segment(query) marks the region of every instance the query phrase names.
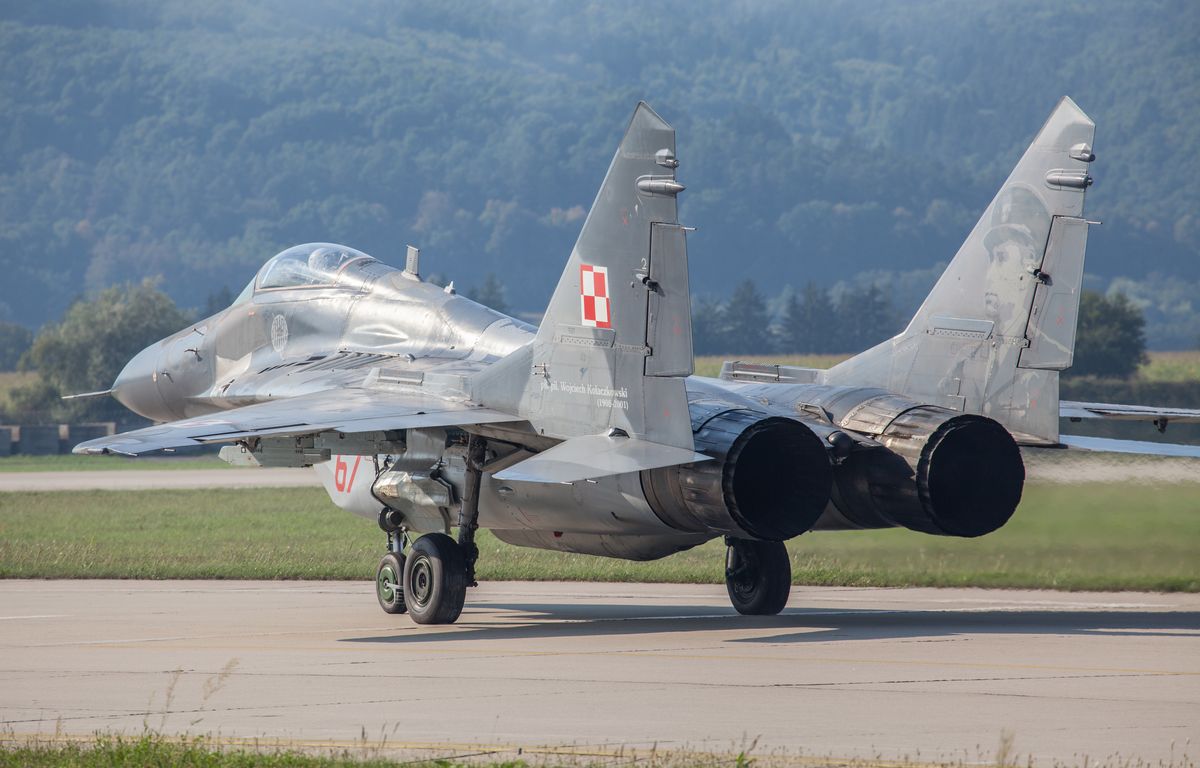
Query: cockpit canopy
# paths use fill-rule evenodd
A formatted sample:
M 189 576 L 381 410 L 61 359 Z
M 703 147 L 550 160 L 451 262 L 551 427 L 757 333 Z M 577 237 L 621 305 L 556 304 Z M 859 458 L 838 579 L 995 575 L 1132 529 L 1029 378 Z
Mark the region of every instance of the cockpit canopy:
M 291 247 L 276 255 L 261 268 L 257 278 L 257 289 L 262 290 L 309 287 L 329 287 L 338 284 L 344 274 L 378 262 L 366 254 L 349 247 L 330 243 L 310 243 Z

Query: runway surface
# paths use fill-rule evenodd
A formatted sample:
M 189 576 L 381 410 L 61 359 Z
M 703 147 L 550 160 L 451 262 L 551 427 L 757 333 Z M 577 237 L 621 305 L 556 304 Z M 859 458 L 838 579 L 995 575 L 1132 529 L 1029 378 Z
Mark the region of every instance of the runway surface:
M 370 584 L 332 582 L 0 581 L 0 728 L 16 734 L 122 732 L 214 733 L 227 740 L 260 737 L 319 747 L 381 741 L 422 758 L 480 752 L 610 755 L 619 749 L 736 752 L 754 744 L 754 753 L 989 761 L 1006 733 L 1016 754 L 1080 763 L 1117 753 L 1149 759 L 1195 757 L 1200 736 L 1200 595 L 1101 594 L 979 590 L 796 588 L 785 614 L 768 618 L 737 617 L 719 586 L 491 582 L 471 591 L 463 618 L 453 627 L 423 627 L 379 611 Z
M 229 488 L 258 488 L 319 486 L 320 482 L 313 469 L 274 468 L 216 469 L 122 469 L 113 470 L 26 472 L 0 472 L 0 492 L 25 491 L 131 490 Z

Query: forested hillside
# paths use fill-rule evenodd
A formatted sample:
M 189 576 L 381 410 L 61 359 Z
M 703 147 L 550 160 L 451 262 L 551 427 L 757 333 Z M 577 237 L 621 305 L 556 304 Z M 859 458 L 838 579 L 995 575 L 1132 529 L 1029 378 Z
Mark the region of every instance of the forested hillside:
M 514 311 L 541 311 L 635 103 L 644 98 L 678 129 L 683 221 L 700 229 L 689 239 L 693 292 L 722 300 L 746 277 L 778 304 L 810 282 L 839 294 L 878 284 L 901 316 L 921 297 L 1059 97 L 1069 93 L 1098 123 L 1090 217 L 1105 221 L 1090 237 L 1088 287 L 1104 291 L 1115 285 L 1146 307 L 1151 346 L 1194 347 L 1200 332 L 1200 102 L 1200 4 L 1193 2 L 797 2 L 520 3 L 267 0 L 256 3 L 174 0 L 41 0 L 0 3 L 0 275 L 0 318 L 34 327 L 58 317 L 74 297 L 157 273 L 176 302 L 197 308 L 222 287 L 237 291 L 265 258 L 293 243 L 317 240 L 341 241 L 398 264 L 406 242 L 422 246 L 426 267 L 469 291 L 495 272 Z

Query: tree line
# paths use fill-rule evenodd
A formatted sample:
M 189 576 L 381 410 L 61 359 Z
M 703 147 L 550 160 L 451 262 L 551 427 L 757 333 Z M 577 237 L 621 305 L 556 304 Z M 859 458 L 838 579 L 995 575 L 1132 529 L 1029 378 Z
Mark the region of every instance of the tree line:
M 839 353 L 862 350 L 897 333 L 901 326 L 901 321 L 888 296 L 876 285 L 831 291 L 809 282 L 799 292 L 788 286 L 773 300 L 768 300 L 758 289 L 753 281 L 747 279 L 739 283 L 725 301 L 706 295 L 696 298 L 693 307 L 693 344 L 696 355 L 734 354 L 738 355 Z
M 397 264 L 411 241 L 442 274 L 520 274 L 508 287 L 511 307 L 538 309 L 559 273 L 635 103 L 644 98 L 678 130 L 680 220 L 700 230 L 689 242 L 695 291 L 729 300 L 729 254 L 739 254 L 736 273 L 775 293 L 783 283 L 828 285 L 879 269 L 908 274 L 950 257 L 1057 99 L 1067 92 L 1096 119 L 1102 139 L 1088 214 L 1107 223 L 1089 245 L 1089 275 L 1103 281 L 1160 279 L 1131 294 L 1171 320 L 1155 342 L 1183 347 L 1200 331 L 1190 299 L 1200 285 L 1200 220 L 1196 208 L 1200 134 L 1193 37 L 1200 6 L 1187 0 L 1047 4 L 1038 0 L 950 5 L 938 0 L 885 4 L 665 0 L 661 3 L 369 0 L 197 4 L 191 0 L 45 0 L 0 4 L 0 104 L 0 318 L 35 328 L 60 316 L 76 294 L 163 274 L 163 287 L 180 306 L 199 306 L 219 285 L 246 280 L 273 254 L 297 242 L 340 241 Z M 865 341 L 849 316 L 834 331 Z

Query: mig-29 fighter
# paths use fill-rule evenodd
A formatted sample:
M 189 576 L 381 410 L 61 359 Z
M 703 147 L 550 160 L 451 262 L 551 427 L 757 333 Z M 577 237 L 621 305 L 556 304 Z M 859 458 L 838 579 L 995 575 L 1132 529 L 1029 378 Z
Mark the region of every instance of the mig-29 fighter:
M 974 537 L 1004 526 L 1021 498 L 1025 474 L 1019 445 L 1060 446 L 1059 417 L 1200 421 L 1200 411 L 1058 402 L 1058 374 L 1071 364 L 1088 223 L 1082 216 L 1095 125 L 1071 100 L 1063 98 L 904 332 L 828 370 L 726 363 L 720 379 L 694 377 L 685 229 L 677 220 L 677 160 L 674 130 L 643 103 L 637 108 L 537 329 L 420 279 L 416 252 L 401 271 L 344 245 L 310 244 L 287 249 L 267 262 L 231 307 L 141 351 L 109 390 L 126 407 L 163 424 L 80 444 L 75 452 L 137 454 L 222 442 L 225 459 L 267 466 L 315 466 L 335 504 L 377 521 L 388 539 L 375 584 L 382 608 L 426 624 L 455 622 L 474 579 L 479 526 L 514 545 L 641 560 L 660 558 L 721 536 L 727 542 L 726 581 L 733 606 L 743 614 L 777 614 L 790 590 L 790 563 L 783 542 L 808 531 L 902 526 L 927 534 Z

